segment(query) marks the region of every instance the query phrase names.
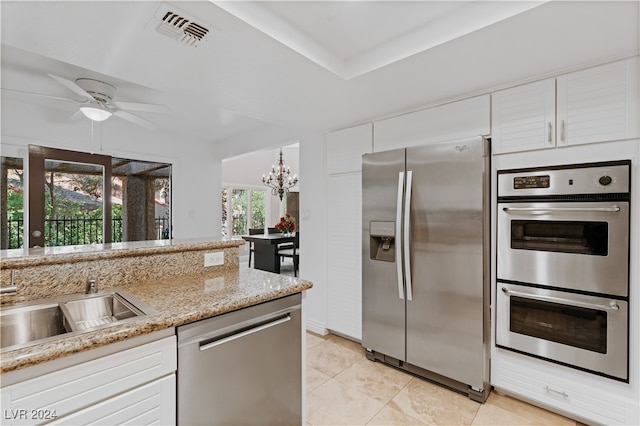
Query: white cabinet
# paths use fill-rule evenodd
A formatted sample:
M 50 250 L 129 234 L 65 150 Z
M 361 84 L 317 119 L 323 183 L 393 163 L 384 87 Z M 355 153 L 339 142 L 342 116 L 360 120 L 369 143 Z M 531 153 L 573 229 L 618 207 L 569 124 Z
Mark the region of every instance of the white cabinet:
M 555 79 L 548 79 L 493 93 L 492 99 L 492 125 L 491 134 L 494 153 L 514 152 L 555 146 Z
M 328 251 L 327 255 L 328 263 L 327 279 L 328 285 L 328 299 L 327 324 L 329 329 L 359 340 L 361 339 L 362 280 L 361 276 L 362 254 L 362 192 L 361 171 L 357 172 L 329 175 L 328 180 Z
M 639 78 L 638 57 L 557 77 L 557 122 L 558 144 L 570 145 L 635 138 L 640 136 L 638 125 L 639 112 L 638 107 L 638 82 Z
M 584 422 L 607 424 L 638 424 L 638 419 L 635 414 L 637 403 L 632 396 L 632 388 L 629 384 L 620 382 L 534 359 L 500 349 L 492 355 L 491 381 L 496 391 L 514 396 L 560 413 L 576 417 Z
M 635 138 L 640 137 L 638 114 L 638 57 L 612 63 L 496 92 L 492 96 L 492 140 L 494 153 L 504 153 Z
M 57 419 L 50 424 L 61 425 L 85 425 L 89 424 L 124 425 L 174 424 L 176 402 L 175 398 L 176 380 L 175 375 L 170 375 L 116 396 L 64 417 Z
M 355 339 L 361 339 L 361 248 L 362 244 L 361 177 L 362 154 L 372 152 L 372 123 L 332 132 L 327 134 L 327 170 L 328 248 L 327 258 L 328 298 L 327 327 L 331 330 Z
M 163 424 L 175 424 L 175 373 L 177 366 L 176 337 L 172 336 L 64 368 L 1 388 L 3 415 L 2 424 L 40 424 L 52 421 L 63 424 L 83 424 L 93 419 L 119 423 L 129 421 L 140 424 L 158 423 Z M 46 367 L 41 364 L 30 368 L 36 369 Z
M 490 134 L 490 95 L 480 96 L 385 119 L 374 123 L 374 152 L 378 152 L 451 140 L 463 139 Z

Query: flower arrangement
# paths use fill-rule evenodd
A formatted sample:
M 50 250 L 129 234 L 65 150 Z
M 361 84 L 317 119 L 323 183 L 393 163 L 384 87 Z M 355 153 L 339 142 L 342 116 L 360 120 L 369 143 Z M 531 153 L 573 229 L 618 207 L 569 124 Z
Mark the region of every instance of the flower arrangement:
M 281 217 L 279 222 L 275 224 L 275 229 L 282 233 L 290 233 L 296 230 L 295 222 L 295 218 L 288 213 Z

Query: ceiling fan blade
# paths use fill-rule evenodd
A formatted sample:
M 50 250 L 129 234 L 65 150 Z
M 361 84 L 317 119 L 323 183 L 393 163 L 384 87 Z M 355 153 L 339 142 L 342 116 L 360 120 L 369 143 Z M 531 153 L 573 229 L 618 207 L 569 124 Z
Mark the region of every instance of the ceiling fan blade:
M 43 94 L 33 92 L 29 92 L 17 90 L 12 89 L 2 88 L 2 91 L 14 93 L 24 95 L 26 95 L 38 97 L 49 99 L 59 100 L 69 102 L 77 103 L 79 102 L 73 99 L 55 96 L 54 96 Z
M 84 117 L 83 113 L 79 110 L 77 110 L 77 111 L 68 117 L 66 121 L 72 122 L 74 121 L 78 121 Z
M 160 127 L 154 123 L 122 110 L 117 110 L 112 113 L 116 116 L 133 123 L 151 130 L 155 130 Z
M 89 100 L 95 99 L 87 92 L 75 83 L 71 81 L 61 77 L 51 74 L 46 74 L 75 93 Z
M 114 105 L 123 110 L 138 111 L 144 112 L 161 113 L 167 114 L 171 112 L 169 108 L 164 105 L 156 104 L 139 103 L 131 102 L 118 101 L 114 101 L 110 104 Z

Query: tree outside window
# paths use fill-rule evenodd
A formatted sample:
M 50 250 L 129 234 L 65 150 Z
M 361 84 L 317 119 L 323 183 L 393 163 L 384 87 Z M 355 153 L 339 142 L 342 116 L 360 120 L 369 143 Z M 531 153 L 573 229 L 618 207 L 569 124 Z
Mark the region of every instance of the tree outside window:
M 221 228 L 223 237 L 229 237 L 247 235 L 249 228 L 265 228 L 266 218 L 266 205 L 267 193 L 265 190 L 234 188 L 222 188 L 221 192 L 222 214 L 222 219 Z
M 231 210 L 232 212 L 232 222 L 233 230 L 232 235 L 236 236 L 239 235 L 245 235 L 248 233 L 247 226 L 247 190 L 241 189 L 233 189 L 231 202 L 232 202 Z
M 264 228 L 265 224 L 265 216 L 266 208 L 265 204 L 266 192 L 263 190 L 252 190 L 251 193 L 251 228 Z

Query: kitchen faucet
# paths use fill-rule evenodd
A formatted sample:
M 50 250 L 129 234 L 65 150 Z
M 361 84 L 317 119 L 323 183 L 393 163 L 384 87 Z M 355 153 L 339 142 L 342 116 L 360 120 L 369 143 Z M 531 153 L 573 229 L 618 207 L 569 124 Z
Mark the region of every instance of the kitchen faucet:
M 97 283 L 95 279 L 92 279 L 88 280 L 86 285 L 85 292 L 87 294 L 93 294 L 98 292 L 98 288 Z
M 16 286 L 14 281 L 15 275 L 15 270 L 11 270 L 11 281 L 10 286 L 0 288 L 0 295 L 12 295 L 17 293 L 17 286 Z

